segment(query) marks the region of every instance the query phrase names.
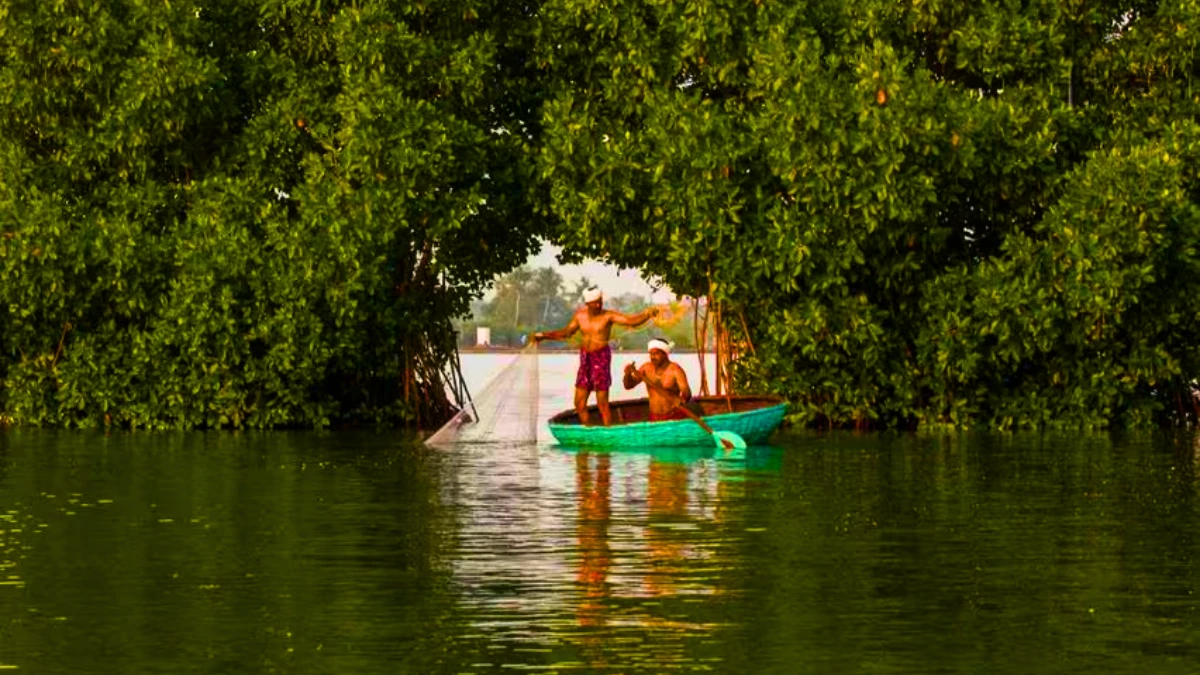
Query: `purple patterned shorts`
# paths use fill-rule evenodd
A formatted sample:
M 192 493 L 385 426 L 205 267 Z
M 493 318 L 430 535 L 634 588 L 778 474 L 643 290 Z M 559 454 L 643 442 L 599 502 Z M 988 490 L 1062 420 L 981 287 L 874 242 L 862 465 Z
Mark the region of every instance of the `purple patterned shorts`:
M 607 346 L 599 350 L 592 352 L 580 350 L 580 363 L 575 384 L 576 388 L 592 391 L 608 391 L 612 383 L 611 367 L 612 349 Z

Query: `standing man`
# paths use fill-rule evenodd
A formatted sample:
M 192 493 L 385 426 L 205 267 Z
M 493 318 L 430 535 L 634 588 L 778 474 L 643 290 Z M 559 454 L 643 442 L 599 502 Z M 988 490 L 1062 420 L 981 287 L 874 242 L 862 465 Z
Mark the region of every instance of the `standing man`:
M 688 419 L 689 415 L 682 409 L 683 405 L 690 401 L 692 395 L 685 371 L 680 366 L 669 359 L 670 343 L 660 339 L 652 339 L 648 344 L 649 361 L 638 368 L 631 362 L 624 367 L 623 384 L 628 391 L 643 382 L 647 384 L 647 394 L 649 406 L 649 422 Z
M 564 340 L 579 332 L 583 335 L 580 356 L 580 365 L 576 377 L 574 403 L 582 425 L 588 423 L 587 403 L 590 393 L 594 391 L 604 426 L 610 425 L 609 390 L 612 384 L 611 365 L 612 352 L 609 342 L 613 325 L 633 327 L 639 326 L 660 312 L 657 307 L 652 307 L 632 316 L 603 308 L 603 295 L 600 289 L 594 287 L 586 290 L 583 295 L 584 306 L 576 311 L 568 325 L 559 330 L 533 333 L 534 341 L 551 340 Z

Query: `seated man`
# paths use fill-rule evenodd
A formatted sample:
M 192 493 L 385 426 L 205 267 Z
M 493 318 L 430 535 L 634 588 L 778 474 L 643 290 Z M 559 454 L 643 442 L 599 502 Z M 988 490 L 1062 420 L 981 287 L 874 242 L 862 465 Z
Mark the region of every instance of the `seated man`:
M 692 397 L 686 374 L 680 366 L 669 359 L 670 343 L 660 339 L 653 339 L 648 344 L 650 361 L 638 368 L 632 363 L 626 364 L 622 381 L 625 389 L 632 389 L 640 383 L 646 383 L 649 403 L 650 421 L 659 421 L 685 419 L 690 417 L 683 407 Z

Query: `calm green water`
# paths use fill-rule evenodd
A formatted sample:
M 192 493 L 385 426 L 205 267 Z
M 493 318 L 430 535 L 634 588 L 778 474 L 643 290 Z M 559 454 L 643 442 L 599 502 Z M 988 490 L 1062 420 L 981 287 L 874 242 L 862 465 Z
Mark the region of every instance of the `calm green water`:
M 734 460 L 695 450 L 587 455 L 554 447 L 472 446 L 437 452 L 394 436 L 353 433 L 129 435 L 9 432 L 0 435 L 0 668 L 31 673 L 470 673 L 506 672 L 949 673 L 1199 672 L 1197 447 L 1190 438 L 794 436 Z

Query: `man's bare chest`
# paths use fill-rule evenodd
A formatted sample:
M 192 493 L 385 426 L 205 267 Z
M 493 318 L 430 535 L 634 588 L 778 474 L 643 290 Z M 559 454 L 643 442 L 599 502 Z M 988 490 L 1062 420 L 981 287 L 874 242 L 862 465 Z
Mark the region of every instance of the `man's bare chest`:
M 651 365 L 647 369 L 651 378 L 665 388 L 675 388 L 677 379 L 672 369 L 668 367 L 660 370 Z
M 580 317 L 579 321 L 580 329 L 585 333 L 593 333 L 601 331 L 608 327 L 609 321 L 607 317 L 593 317 L 586 315 Z

